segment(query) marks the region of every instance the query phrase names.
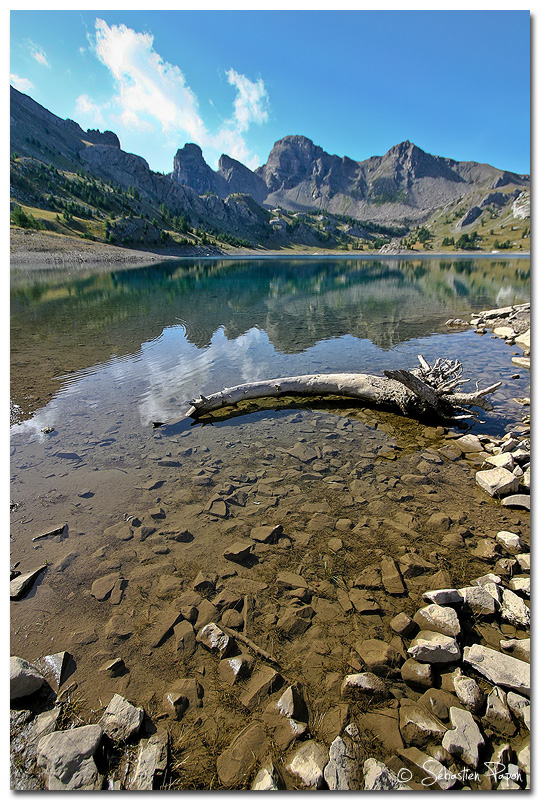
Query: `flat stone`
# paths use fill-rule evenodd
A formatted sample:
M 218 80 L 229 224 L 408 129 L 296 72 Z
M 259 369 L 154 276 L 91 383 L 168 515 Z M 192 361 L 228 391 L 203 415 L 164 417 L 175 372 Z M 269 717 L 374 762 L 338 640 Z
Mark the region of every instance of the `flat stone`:
M 217 772 L 222 785 L 226 787 L 233 787 L 240 783 L 266 751 L 269 745 L 263 725 L 259 722 L 252 722 L 239 733 L 217 759 Z
M 499 531 L 496 536 L 497 542 L 511 555 L 515 555 L 522 552 L 523 546 L 520 536 L 517 534 L 506 531 Z
M 453 706 L 461 707 L 454 694 L 441 688 L 439 689 L 432 687 L 425 691 L 418 700 L 418 703 L 423 706 L 432 714 L 442 721 L 447 723 L 449 716 L 449 708 Z M 403 698 L 401 702 L 406 705 L 409 701 L 407 699 Z
M 528 628 L 530 625 L 530 611 L 523 599 L 509 589 L 502 589 L 502 600 L 500 610 L 500 614 L 501 618 L 512 625 L 521 628 Z
M 295 589 L 302 588 L 307 589 L 308 587 L 307 583 L 303 577 L 295 573 L 284 571 L 277 573 L 276 579 L 276 583 L 279 588 L 290 589 Z
M 332 741 L 329 751 L 329 759 L 324 771 L 324 778 L 330 791 L 357 791 L 362 789 L 363 778 L 362 765 L 360 757 L 360 748 L 351 738 L 338 736 Z
M 463 663 L 469 665 L 491 682 L 498 685 L 529 697 L 530 691 L 530 668 L 527 663 L 508 655 L 496 651 L 478 644 L 474 644 L 470 647 L 465 647 L 463 655 Z
M 114 574 L 107 575 L 95 580 L 92 584 L 91 593 L 97 600 L 102 601 L 108 598 L 113 590 L 118 580 L 121 579 L 119 573 L 112 573 Z
M 252 544 L 249 542 L 239 542 L 234 543 L 226 549 L 223 553 L 225 559 L 238 563 L 242 563 L 248 559 L 251 553 Z
M 530 327 L 526 332 L 522 333 L 515 337 L 515 344 L 524 349 L 530 349 Z
M 212 591 L 215 587 L 217 576 L 215 573 L 209 574 L 200 570 L 193 583 L 193 590 L 196 592 Z
M 140 743 L 137 755 L 137 761 L 133 778 L 129 786 L 129 790 L 150 791 L 161 788 L 166 773 L 168 758 L 168 734 L 156 733 L 147 740 Z
M 429 630 L 442 633 L 448 636 L 455 637 L 459 635 L 461 631 L 461 626 L 456 611 L 450 607 L 441 606 L 437 604 L 431 604 L 416 612 L 413 618 L 414 622 L 418 625 L 421 630 Z
M 181 620 L 173 628 L 175 639 L 175 646 L 177 654 L 182 657 L 187 658 L 191 657 L 195 651 L 197 646 L 195 630 L 189 621 L 185 620 Z
M 478 541 L 475 548 L 471 550 L 471 556 L 478 559 L 490 562 L 495 561 L 499 554 L 499 546 L 496 541 L 490 538 L 483 538 L 479 541 Z
M 530 370 L 530 358 L 526 357 L 521 357 L 517 356 L 512 358 L 512 364 Z
M 496 609 L 495 601 L 492 595 L 487 591 L 485 587 L 477 586 L 464 587 L 458 590 L 464 601 L 464 609 L 475 616 L 490 616 L 494 614 Z
M 509 326 L 498 326 L 493 329 L 493 334 L 499 338 L 512 339 L 515 337 L 515 332 L 513 328 Z
M 364 761 L 363 767 L 364 781 L 364 791 L 368 791 L 381 790 L 385 791 L 404 790 L 411 789 L 406 784 L 401 782 L 396 774 L 383 763 L 373 758 L 369 758 Z
M 432 631 L 420 631 L 407 650 L 408 654 L 419 661 L 435 664 L 451 663 L 457 661 L 461 658 L 461 652 L 456 640 L 443 634 Z
M 354 587 L 370 589 L 379 589 L 382 585 L 381 577 L 379 569 L 375 566 L 366 567 L 353 581 L 353 585 Z
M 267 525 L 265 526 L 259 526 L 252 529 L 249 537 L 255 541 L 268 544 L 272 544 L 276 542 L 280 534 L 283 534 L 283 525 Z
M 478 766 L 480 755 L 480 751 L 483 746 L 485 741 L 471 713 L 468 711 L 452 707 L 449 711 L 452 728 L 445 733 L 442 740 L 442 746 L 453 756 L 459 758 L 466 764 L 476 769 Z
M 225 501 L 221 499 L 216 499 L 211 501 L 205 508 L 205 512 L 210 515 L 225 519 L 228 515 L 228 509 L 227 505 Z
M 44 564 L 37 569 L 27 573 L 17 576 L 10 581 L 10 600 L 19 600 L 25 596 L 29 591 L 42 571 L 46 569 L 48 565 Z
M 213 622 L 205 625 L 198 633 L 195 640 L 200 643 L 207 649 L 214 654 L 222 658 L 226 657 L 232 648 L 235 641 Z
M 369 672 L 364 672 L 346 675 L 341 685 L 341 695 L 342 699 L 355 699 L 361 695 L 373 695 L 388 696 L 388 690 L 383 680 L 373 673 Z
M 133 619 L 126 614 L 116 614 L 109 619 L 105 626 L 104 631 L 106 638 L 119 639 L 127 639 L 133 634 Z
M 501 577 L 492 573 L 489 573 L 471 581 L 472 584 L 480 586 L 485 587 L 486 584 L 492 583 L 498 585 L 502 584 Z
M 278 619 L 276 626 L 286 637 L 293 637 L 301 635 L 311 626 L 311 620 L 294 611 L 288 611 Z
M 463 674 L 458 668 L 454 673 L 453 680 L 454 690 L 458 699 L 463 706 L 472 713 L 477 714 L 483 705 L 485 699 L 484 694 L 474 679 Z
M 381 608 L 378 602 L 372 598 L 368 591 L 354 588 L 349 591 L 349 598 L 355 609 L 360 614 L 366 614 L 379 613 L 381 612 Z
M 511 655 L 516 658 L 525 662 L 530 663 L 530 638 L 522 639 L 514 639 L 516 638 L 507 640 L 501 639 L 500 642 L 500 649 L 506 653 Z
M 105 710 L 99 724 L 105 733 L 112 739 L 116 741 L 124 742 L 139 731 L 144 717 L 144 710 L 131 704 L 119 694 L 115 694 Z
M 526 573 L 530 573 L 530 554 L 517 554 L 515 557 L 518 563 L 521 570 Z
M 482 723 L 485 729 L 488 728 L 495 732 L 504 736 L 513 736 L 516 731 L 516 726 L 512 719 L 506 700 L 506 695 L 500 687 L 496 687 L 488 694 L 487 701 L 486 710 L 482 719 Z
M 519 486 L 519 479 L 513 473 L 506 469 L 500 468 L 495 468 L 488 470 L 481 470 L 476 473 L 476 481 L 477 485 L 491 496 L 501 497 L 507 495 L 516 493 Z
M 405 683 L 415 689 L 420 690 L 429 688 L 433 686 L 433 682 L 432 669 L 430 663 L 421 663 L 411 657 L 405 661 L 401 667 L 401 677 Z
M 531 499 L 529 494 L 514 494 L 503 498 L 502 505 L 506 507 L 521 508 L 530 511 L 530 501 Z M 526 479 L 523 485 L 527 485 Z M 524 475 L 527 476 L 527 470 Z
M 26 660 L 13 655 L 10 659 L 10 700 L 16 700 L 30 695 L 42 687 L 45 682 L 45 679 L 35 666 Z
M 197 606 L 197 614 L 194 626 L 195 630 L 198 631 L 202 630 L 206 625 L 212 622 L 216 622 L 219 617 L 219 611 L 213 603 L 204 598 L 203 597 Z
M 66 790 L 100 790 L 103 782 L 103 777 L 99 772 L 94 759 L 94 755 L 100 743 L 103 732 L 99 725 L 87 725 L 63 731 L 55 731 L 40 738 L 37 747 L 37 766 L 43 769 L 46 773 L 47 788 L 51 791 Z
M 161 609 L 156 619 L 153 620 L 151 627 L 151 633 L 148 640 L 149 647 L 158 648 L 168 637 L 171 634 L 174 627 L 182 618 L 182 613 L 172 607 Z
M 331 552 L 336 553 L 343 549 L 343 542 L 340 538 L 336 537 L 331 537 L 326 544 L 328 548 Z
M 405 706 L 401 706 L 399 711 L 400 731 L 404 742 L 409 746 L 415 746 L 422 747 L 428 745 L 432 739 L 440 743 L 447 729 L 439 720 L 418 703 L 412 703 Z
M 482 452 L 484 448 L 478 437 L 473 434 L 467 434 L 451 441 L 453 445 L 457 446 L 462 453 L 469 453 Z
M 246 686 L 244 691 L 240 697 L 241 703 L 251 711 L 255 709 L 263 699 L 273 692 L 277 691 L 284 683 L 283 677 L 276 671 L 268 666 L 261 666 L 252 676 Z
M 221 680 L 229 685 L 234 685 L 240 680 L 248 676 L 251 670 L 253 662 L 253 658 L 243 655 L 226 658 L 220 661 L 219 668 L 219 675 Z
M 321 789 L 324 784 L 324 770 L 329 759 L 329 753 L 327 748 L 314 740 L 308 740 L 297 748 L 291 755 L 285 767 L 289 773 L 300 780 L 304 786 L 310 788 Z
M 397 566 L 394 560 L 390 558 L 382 558 L 380 563 L 382 583 L 386 591 L 392 595 L 400 595 L 405 593 L 406 589 Z

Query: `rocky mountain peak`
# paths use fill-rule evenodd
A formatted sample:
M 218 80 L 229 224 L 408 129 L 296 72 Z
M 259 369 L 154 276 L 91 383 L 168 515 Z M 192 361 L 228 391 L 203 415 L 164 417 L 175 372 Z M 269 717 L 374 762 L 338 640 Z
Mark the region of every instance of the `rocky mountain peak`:
M 208 165 L 204 159 L 202 150 L 199 145 L 192 143 L 186 143 L 183 148 L 178 149 L 174 159 L 172 176 L 178 183 L 190 186 L 200 195 L 210 192 L 215 192 L 220 193 L 217 189 L 218 176 Z

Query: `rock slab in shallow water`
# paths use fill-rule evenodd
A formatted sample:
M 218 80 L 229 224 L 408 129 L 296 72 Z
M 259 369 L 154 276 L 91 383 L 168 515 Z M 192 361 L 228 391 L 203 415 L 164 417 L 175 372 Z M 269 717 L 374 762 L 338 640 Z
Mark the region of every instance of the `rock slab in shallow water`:
M 513 657 L 496 651 L 481 645 L 475 644 L 469 647 L 465 647 L 463 657 L 463 663 L 468 664 L 490 681 L 495 684 L 527 696 L 530 696 L 530 665 Z

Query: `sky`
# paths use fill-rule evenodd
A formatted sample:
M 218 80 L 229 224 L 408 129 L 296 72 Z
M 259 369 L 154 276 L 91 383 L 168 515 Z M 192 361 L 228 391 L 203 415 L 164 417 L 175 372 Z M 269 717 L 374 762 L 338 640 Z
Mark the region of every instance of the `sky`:
M 302 134 L 331 153 L 359 160 L 383 153 L 406 138 L 428 152 L 459 160 L 484 162 L 519 173 L 530 173 L 530 16 L 528 11 L 133 11 L 11 11 L 10 83 L 59 116 L 76 120 L 82 127 L 115 130 L 124 150 L 142 155 L 154 171 L 171 172 L 175 151 L 187 142 L 197 142 L 213 169 L 223 151 L 253 168 L 265 162 L 275 141 L 287 135 Z

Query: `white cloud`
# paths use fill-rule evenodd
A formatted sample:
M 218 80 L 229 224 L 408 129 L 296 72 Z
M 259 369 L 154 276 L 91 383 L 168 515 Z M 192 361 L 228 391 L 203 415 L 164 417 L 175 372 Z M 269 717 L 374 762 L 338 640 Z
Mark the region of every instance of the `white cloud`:
M 164 60 L 154 49 L 154 37 L 149 33 L 139 33 L 123 24 L 110 26 L 99 17 L 95 22 L 95 37 L 89 37 L 92 50 L 100 61 L 108 68 L 115 82 L 115 95 L 106 103 L 98 107 L 86 94 L 77 99 L 77 112 L 96 124 L 106 124 L 122 134 L 122 129 L 130 133 L 155 131 L 177 145 L 187 141 L 193 141 L 202 147 L 208 160 L 215 160 L 223 151 L 253 167 L 260 161 L 247 145 L 244 135 L 252 123 L 261 124 L 269 119 L 266 108 L 268 97 L 262 79 L 254 82 L 231 68 L 226 72 L 229 84 L 237 91 L 233 113 L 215 133 L 209 130 L 200 113 L 198 99 L 188 84 L 185 75 L 179 67 Z
M 34 84 L 27 78 L 21 77 L 15 74 L 10 74 L 10 84 L 20 91 L 25 93 L 29 91 L 34 88 Z
M 43 66 L 50 68 L 50 65 L 46 56 L 44 50 L 37 45 L 30 41 L 30 54 L 37 62 Z

